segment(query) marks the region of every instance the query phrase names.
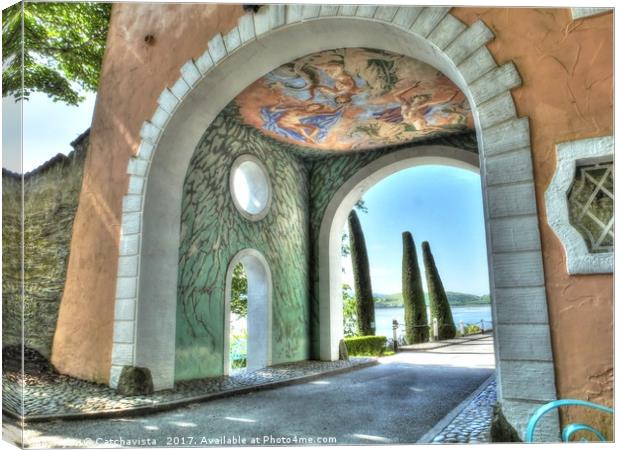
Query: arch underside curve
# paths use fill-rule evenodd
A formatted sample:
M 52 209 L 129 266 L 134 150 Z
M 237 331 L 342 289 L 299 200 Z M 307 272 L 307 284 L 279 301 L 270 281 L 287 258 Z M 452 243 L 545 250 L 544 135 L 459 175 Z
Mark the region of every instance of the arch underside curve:
M 226 277 L 225 312 L 224 327 L 224 374 L 227 375 L 229 370 L 231 298 L 232 290 L 232 279 L 234 267 L 239 263 L 243 265 L 247 278 L 248 291 L 247 296 L 247 321 L 248 325 L 247 356 L 247 370 L 257 370 L 271 365 L 272 349 L 272 280 L 268 262 L 259 251 L 252 249 L 244 249 L 234 256 L 228 266 Z
M 208 49 L 197 59 L 186 62 L 176 83 L 162 91 L 154 116 L 143 124 L 138 154 L 128 164 L 129 186 L 123 205 L 110 385 L 115 387 L 123 365 L 149 366 L 157 389 L 171 387 L 174 381 L 174 342 L 180 208 L 183 182 L 192 152 L 203 132 L 223 107 L 253 81 L 278 66 L 309 53 L 340 47 L 370 47 L 398 53 L 429 63 L 447 76 L 467 95 L 474 117 L 479 148 L 495 329 L 498 393 L 508 419 L 522 433 L 533 406 L 556 398 L 553 358 L 551 347 L 527 118 L 518 117 L 510 91 L 522 82 L 512 62 L 498 66 L 485 46 L 494 36 L 481 20 L 467 26 L 450 14 L 448 7 L 417 7 L 334 5 L 267 5 L 254 14 L 242 16 L 237 26 L 224 36 L 217 34 L 208 44 Z M 541 439 L 555 440 L 559 429 L 557 415 L 541 425 Z

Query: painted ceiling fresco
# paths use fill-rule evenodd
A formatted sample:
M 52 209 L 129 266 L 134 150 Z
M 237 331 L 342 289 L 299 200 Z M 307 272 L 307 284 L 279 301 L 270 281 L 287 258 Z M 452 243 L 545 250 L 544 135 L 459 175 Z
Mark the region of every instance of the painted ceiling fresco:
M 384 51 L 361 48 L 350 48 L 325 51 L 306 56 L 278 68 L 259 79 L 243 91 L 235 100 L 244 122 L 257 128 L 267 135 L 280 141 L 323 150 L 344 150 L 367 149 L 403 143 L 436 135 L 473 129 L 473 120 L 466 97 L 448 78 L 429 65 L 408 57 Z

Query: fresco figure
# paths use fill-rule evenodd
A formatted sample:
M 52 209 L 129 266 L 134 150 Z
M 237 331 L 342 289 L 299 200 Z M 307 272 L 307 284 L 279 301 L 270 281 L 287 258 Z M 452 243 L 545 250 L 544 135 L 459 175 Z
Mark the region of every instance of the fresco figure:
M 242 121 L 257 128 L 267 135 L 285 142 L 323 150 L 347 150 L 371 148 L 411 141 L 434 133 L 473 129 L 473 121 L 467 99 L 449 79 L 432 67 L 420 61 L 381 50 L 361 48 L 349 48 L 324 51 L 309 55 L 275 69 L 251 85 L 235 99 Z
M 319 103 L 311 103 L 306 105 L 296 106 L 281 105 L 274 107 L 266 107 L 261 109 L 261 116 L 264 121 L 264 126 L 266 130 L 273 131 L 279 135 L 308 143 L 317 143 L 322 141 L 329 131 L 329 128 L 339 120 L 342 115 L 342 107 L 333 109 Z

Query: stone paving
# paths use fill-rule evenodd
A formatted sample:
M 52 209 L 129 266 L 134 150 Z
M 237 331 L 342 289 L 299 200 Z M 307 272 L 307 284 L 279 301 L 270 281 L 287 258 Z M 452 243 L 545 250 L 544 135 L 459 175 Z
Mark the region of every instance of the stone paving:
M 490 442 L 490 430 L 493 413 L 493 408 L 496 402 L 496 381 L 493 380 L 480 392 L 471 401 L 438 435 L 433 438 L 433 443 L 486 443 Z
M 304 377 L 309 377 L 366 365 L 376 361 L 372 358 L 351 358 L 351 361 L 303 361 L 294 363 L 282 364 L 251 372 L 244 371 L 231 375 L 176 383 L 174 389 L 162 391 L 146 396 L 123 397 L 107 386 L 88 382 L 61 375 L 38 377 L 26 376 L 25 385 L 13 374 L 3 373 L 3 410 L 13 415 L 21 416 L 21 402 L 22 386 L 24 386 L 24 408 L 23 415 L 26 419 L 63 417 L 69 415 L 90 415 L 100 413 L 115 413 L 143 407 L 154 407 L 217 394 L 290 381 Z

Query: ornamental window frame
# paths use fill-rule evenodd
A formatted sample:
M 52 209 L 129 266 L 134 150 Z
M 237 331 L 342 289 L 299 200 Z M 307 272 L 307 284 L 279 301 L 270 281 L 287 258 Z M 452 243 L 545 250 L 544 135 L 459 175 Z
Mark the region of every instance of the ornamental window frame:
M 578 167 L 591 164 L 613 162 L 614 136 L 601 137 L 577 140 L 556 144 L 556 153 L 557 159 L 556 170 L 550 184 L 545 193 L 545 201 L 548 223 L 560 240 L 566 252 L 566 258 L 567 270 L 570 275 L 587 274 L 613 273 L 613 265 L 614 251 L 599 253 L 591 253 L 585 240 L 581 233 L 570 223 L 568 195 L 574 183 Z

